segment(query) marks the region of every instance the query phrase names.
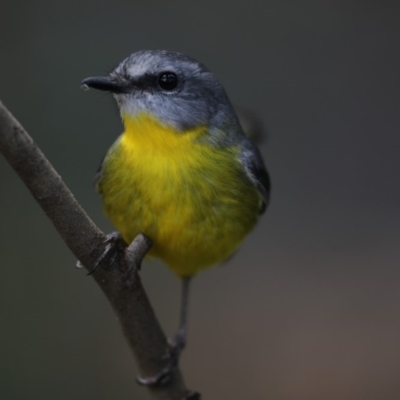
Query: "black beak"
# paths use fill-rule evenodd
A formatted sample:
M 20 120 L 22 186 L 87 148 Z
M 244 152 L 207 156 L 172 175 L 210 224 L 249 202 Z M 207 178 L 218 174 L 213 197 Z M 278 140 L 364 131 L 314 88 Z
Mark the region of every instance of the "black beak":
M 90 77 L 83 80 L 81 84 L 83 89 L 87 90 L 88 88 L 92 88 L 113 93 L 126 93 L 127 86 L 122 83 L 114 81 L 108 77 Z

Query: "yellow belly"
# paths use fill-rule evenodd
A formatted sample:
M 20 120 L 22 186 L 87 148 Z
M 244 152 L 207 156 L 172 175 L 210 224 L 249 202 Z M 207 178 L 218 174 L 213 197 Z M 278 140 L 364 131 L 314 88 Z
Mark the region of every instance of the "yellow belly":
M 256 190 L 246 177 L 237 158 L 238 148 L 232 148 L 222 151 L 198 140 L 205 130 L 198 130 L 181 134 L 177 134 L 159 125 L 148 117 L 142 116 L 140 120 L 125 120 L 126 131 L 111 148 L 105 159 L 99 186 L 103 199 L 105 211 L 126 242 L 130 243 L 139 232 L 143 232 L 154 241 L 150 254 L 161 259 L 179 276 L 191 276 L 201 269 L 222 261 L 235 251 L 257 221 L 260 199 Z

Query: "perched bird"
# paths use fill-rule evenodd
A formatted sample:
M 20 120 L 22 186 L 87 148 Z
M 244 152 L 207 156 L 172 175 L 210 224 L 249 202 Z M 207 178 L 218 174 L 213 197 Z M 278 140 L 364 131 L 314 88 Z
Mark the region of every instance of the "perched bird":
M 96 180 L 97 188 L 102 197 L 106 214 L 128 245 L 141 231 L 153 240 L 153 246 L 148 254 L 161 259 L 183 282 L 180 328 L 171 346 L 171 362 L 158 376 L 141 379 L 143 384 L 159 383 L 166 380 L 177 365 L 179 356 L 186 343 L 186 318 L 190 278 L 201 270 L 224 261 L 236 250 L 269 204 L 270 180 L 258 149 L 245 135 L 224 89 L 217 79 L 204 65 L 183 54 L 161 50 L 146 50 L 134 53 L 123 61 L 106 77 L 93 77 L 83 80 L 82 85 L 112 93 L 116 99 L 124 126 L 124 131 L 110 148 L 101 165 Z

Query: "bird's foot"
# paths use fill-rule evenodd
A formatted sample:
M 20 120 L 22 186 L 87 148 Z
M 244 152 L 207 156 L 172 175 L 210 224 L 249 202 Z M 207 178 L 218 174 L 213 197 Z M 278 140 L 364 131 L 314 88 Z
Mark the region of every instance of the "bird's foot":
M 167 363 L 165 367 L 157 374 L 153 376 L 147 377 L 142 377 L 138 376 L 137 381 L 140 385 L 145 386 L 155 386 L 164 385 L 168 383 L 171 379 L 178 367 L 179 361 L 180 356 L 185 346 L 185 339 L 182 334 L 178 333 L 174 338 L 168 341 L 168 348 L 163 358 Z
M 88 275 L 93 274 L 98 267 L 103 264 L 105 260 L 109 260 L 108 261 L 106 268 L 113 264 L 116 259 L 124 252 L 126 246 L 119 232 L 114 231 L 113 233 L 107 234 L 104 242 L 105 248 L 102 254 L 100 255 L 92 269 L 89 271 Z M 124 257 L 121 259 L 124 260 Z

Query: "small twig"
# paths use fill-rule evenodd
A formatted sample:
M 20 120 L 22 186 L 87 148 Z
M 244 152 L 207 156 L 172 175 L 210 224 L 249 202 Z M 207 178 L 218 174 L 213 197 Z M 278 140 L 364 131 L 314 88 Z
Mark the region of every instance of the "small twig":
M 52 166 L 24 129 L 0 101 L 0 151 L 18 174 L 51 221 L 69 248 L 82 265 L 90 271 L 104 250 L 105 235 L 93 222 L 81 207 Z M 113 265 L 106 271 L 101 267 L 92 275 L 107 297 L 118 316 L 125 335 L 138 363 L 140 374 L 150 376 L 157 374 L 164 366 L 163 356 L 167 347 L 167 340 L 163 332 L 146 295 L 137 272 L 143 258 L 151 245 L 151 241 L 143 235 L 139 235 L 126 250 L 128 270 L 123 271 L 118 265 Z M 181 374 L 179 370 L 165 386 L 148 387 L 155 399 L 181 400 L 187 398 L 188 394 Z M 118 259 L 113 264 L 118 264 Z

